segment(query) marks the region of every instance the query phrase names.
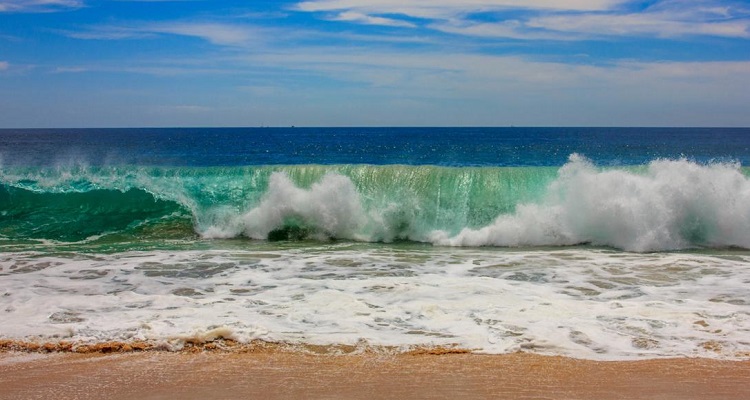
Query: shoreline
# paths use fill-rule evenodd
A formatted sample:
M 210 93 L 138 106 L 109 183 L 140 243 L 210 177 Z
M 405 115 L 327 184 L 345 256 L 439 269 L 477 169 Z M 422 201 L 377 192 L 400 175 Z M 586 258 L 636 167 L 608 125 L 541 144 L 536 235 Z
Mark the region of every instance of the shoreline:
M 5 353 L 50 354 L 109 354 L 154 353 L 190 354 L 203 353 L 236 354 L 259 353 L 293 353 L 327 356 L 358 355 L 365 354 L 384 356 L 402 355 L 420 355 L 473 354 L 472 350 L 457 347 L 437 346 L 412 346 L 405 348 L 392 346 L 370 345 L 364 342 L 353 345 L 339 344 L 325 345 L 301 344 L 255 340 L 245 343 L 222 337 L 216 337 L 210 333 L 202 336 L 176 338 L 172 341 L 108 341 L 91 343 L 87 342 L 59 341 L 35 341 L 0 339 L 0 355 Z
M 34 352 L 0 351 L 0 399 L 59 398 L 93 399 L 242 398 L 320 398 L 333 399 L 441 398 L 660 399 L 750 399 L 750 360 L 734 361 L 699 358 L 678 358 L 629 361 L 596 361 L 522 353 L 488 355 L 454 351 L 417 351 L 405 353 L 364 352 L 343 352 L 333 356 L 331 352 L 298 351 L 271 343 L 265 347 L 245 347 L 240 351 L 201 349 L 195 346 L 191 350 L 174 352 L 155 350 L 104 353 L 102 349 L 84 354 L 72 352 Z
M 0 339 L 0 353 L 35 353 L 44 354 L 61 353 L 84 354 L 121 354 L 154 352 L 195 354 L 196 353 L 220 353 L 235 354 L 258 353 L 294 353 L 332 356 L 369 354 L 382 356 L 468 354 L 487 356 L 503 356 L 511 354 L 528 354 L 546 357 L 560 357 L 592 362 L 635 362 L 655 360 L 683 359 L 702 359 L 716 361 L 750 362 L 750 351 L 736 351 L 728 356 L 721 342 L 711 341 L 705 342 L 700 346 L 710 354 L 723 355 L 724 357 L 708 357 L 698 354 L 692 356 L 684 355 L 613 359 L 582 358 L 563 354 L 546 354 L 523 350 L 507 353 L 487 353 L 454 345 L 421 345 L 399 346 L 372 345 L 365 341 L 354 344 L 330 344 L 322 345 L 303 343 L 280 342 L 257 339 L 246 342 L 235 340 L 230 332 L 222 327 L 202 334 L 177 337 L 160 340 L 151 340 L 87 342 L 64 340 L 32 340 Z

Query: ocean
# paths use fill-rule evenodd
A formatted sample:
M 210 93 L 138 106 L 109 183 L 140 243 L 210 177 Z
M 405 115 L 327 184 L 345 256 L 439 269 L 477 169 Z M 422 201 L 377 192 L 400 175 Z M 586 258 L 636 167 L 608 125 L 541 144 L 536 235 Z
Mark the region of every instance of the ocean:
M 407 350 L 416 346 L 456 347 L 479 353 L 531 352 L 589 359 L 616 360 L 673 357 L 750 359 L 750 128 L 508 128 L 213 128 L 0 130 L 0 339 L 86 343 L 145 341 L 178 350 L 189 341 L 222 337 L 242 342 L 260 340 L 298 345 L 383 347 Z

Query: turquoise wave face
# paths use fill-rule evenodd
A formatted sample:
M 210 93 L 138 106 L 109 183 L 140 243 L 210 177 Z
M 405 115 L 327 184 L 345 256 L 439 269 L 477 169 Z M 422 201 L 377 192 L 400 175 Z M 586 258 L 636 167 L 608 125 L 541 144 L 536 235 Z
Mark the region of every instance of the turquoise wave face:
M 616 169 L 601 169 L 575 154 L 564 167 L 524 167 L 460 168 L 425 166 L 318 165 L 203 168 L 89 167 L 4 169 L 0 178 L 0 234 L 6 239 L 43 239 L 72 242 L 105 235 L 112 241 L 162 238 L 203 239 L 249 238 L 263 240 L 313 239 L 323 240 L 338 239 L 374 242 L 406 240 L 453 246 L 534 246 L 592 244 L 637 251 L 667 250 L 698 246 L 737 246 L 750 249 L 750 185 L 745 170 L 734 164 L 699 164 L 683 160 L 656 160 L 647 165 Z
M 0 235 L 12 239 L 43 239 L 68 242 L 81 241 L 92 237 L 110 234 L 137 236 L 163 236 L 182 222 L 189 230 L 191 226 L 189 215 L 180 204 L 171 201 L 155 199 L 151 194 L 139 189 L 130 189 L 124 192 L 98 189 L 86 192 L 53 193 L 45 192 L 37 192 L 5 185 L 0 185 Z
M 75 241 L 106 233 L 143 231 L 150 226 L 188 217 L 196 234 L 211 238 L 246 236 L 257 239 L 279 239 L 305 237 L 387 241 L 402 239 L 426 240 L 426 234 L 436 228 L 456 232 L 466 227 L 479 227 L 492 221 L 497 215 L 512 212 L 517 204 L 537 199 L 555 176 L 556 168 L 546 167 L 490 168 L 454 168 L 427 166 L 304 165 L 300 166 L 280 166 L 205 168 L 83 167 L 39 169 L 28 168 L 3 171 L 0 193 L 0 211 L 3 215 L 0 232 L 3 236 Z M 251 228 L 249 218 L 266 225 Z

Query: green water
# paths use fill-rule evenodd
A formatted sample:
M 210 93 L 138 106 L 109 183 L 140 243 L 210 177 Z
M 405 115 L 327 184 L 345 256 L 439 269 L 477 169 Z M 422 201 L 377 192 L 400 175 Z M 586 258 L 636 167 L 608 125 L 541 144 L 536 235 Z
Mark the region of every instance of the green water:
M 267 193 L 272 173 L 283 172 L 299 189 L 308 189 L 329 174 L 346 176 L 355 187 L 364 213 L 385 219 L 391 230 L 389 240 L 435 229 L 457 230 L 484 225 L 500 214 L 512 212 L 517 204 L 532 201 L 540 196 L 549 182 L 555 178 L 556 167 L 456 168 L 425 166 L 389 166 L 347 165 L 333 166 L 303 165 L 296 166 L 239 167 L 223 168 L 74 167 L 61 169 L 22 168 L 3 171 L 0 193 L 0 234 L 7 242 L 32 241 L 42 239 L 63 242 L 107 243 L 168 240 L 191 241 L 209 227 L 221 226 L 226 218 L 238 216 L 256 207 Z M 313 229 L 292 215 L 280 229 Z

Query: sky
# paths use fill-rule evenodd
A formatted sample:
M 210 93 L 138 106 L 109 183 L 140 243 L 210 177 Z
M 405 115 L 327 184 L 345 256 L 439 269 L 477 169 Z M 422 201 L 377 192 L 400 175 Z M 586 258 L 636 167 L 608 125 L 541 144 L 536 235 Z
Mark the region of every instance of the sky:
M 312 0 L 292 1 L 246 0 L 0 0 L 0 128 L 247 126 L 750 126 L 750 0 Z

